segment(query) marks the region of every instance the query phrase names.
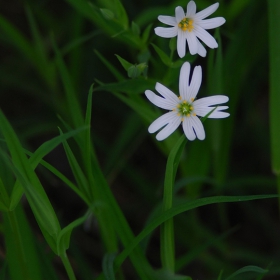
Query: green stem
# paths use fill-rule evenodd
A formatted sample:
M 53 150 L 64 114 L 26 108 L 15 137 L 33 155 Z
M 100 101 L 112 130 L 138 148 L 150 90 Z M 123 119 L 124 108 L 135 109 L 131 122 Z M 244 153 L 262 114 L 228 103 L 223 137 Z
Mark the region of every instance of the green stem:
M 68 276 L 70 280 L 76 280 L 76 278 L 74 272 L 70 263 L 67 255 L 65 251 L 60 256 L 60 257 L 62 261 Z
M 174 273 L 175 261 L 174 237 L 174 234 L 173 219 L 169 219 L 162 225 L 161 230 L 161 256 L 162 266 L 166 269 Z M 165 184 L 164 188 L 163 201 L 163 211 L 166 211 L 172 208 L 173 200 L 173 184 Z
M 178 141 L 171 151 L 168 158 L 166 168 L 164 185 L 163 202 L 163 211 L 166 211 L 172 208 L 173 200 L 173 190 L 174 182 L 180 158 L 184 147 L 187 141 L 184 134 Z M 170 219 L 163 223 L 161 230 L 161 259 L 163 268 L 171 272 L 174 272 L 175 268 L 174 230 L 173 223 L 173 219 Z

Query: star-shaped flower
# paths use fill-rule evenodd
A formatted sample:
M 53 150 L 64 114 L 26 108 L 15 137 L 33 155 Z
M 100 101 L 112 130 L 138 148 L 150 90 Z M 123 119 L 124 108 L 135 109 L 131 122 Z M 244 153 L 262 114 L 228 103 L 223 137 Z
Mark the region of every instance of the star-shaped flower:
M 225 19 L 222 17 L 218 17 L 210 19 L 204 19 L 216 11 L 220 3 L 216 3 L 201 11 L 196 14 L 196 5 L 194 1 L 190 1 L 187 6 L 187 12 L 185 15 L 183 8 L 179 6 L 175 8 L 175 17 L 169 16 L 159 16 L 158 18 L 161 22 L 174 27 L 163 28 L 165 27 L 156 27 L 155 32 L 158 36 L 162 37 L 167 38 L 177 37 L 177 50 L 178 54 L 181 58 L 185 56 L 186 50 L 186 40 L 187 40 L 189 48 L 190 53 L 193 55 L 198 53 L 200 56 L 205 57 L 206 55 L 206 50 L 198 39 L 202 41 L 210 48 L 217 48 L 218 46 L 216 40 L 205 30 L 215 28 L 220 26 L 225 23 Z
M 148 130 L 151 134 L 159 130 L 161 131 L 156 135 L 156 139 L 160 141 L 163 140 L 173 133 L 179 126 L 182 123 L 184 133 L 189 140 L 193 140 L 197 137 L 200 141 L 205 139 L 205 130 L 198 116 L 204 117 L 216 107 L 216 108 L 207 118 L 226 118 L 230 114 L 226 112 L 222 112 L 222 110 L 228 109 L 228 106 L 216 106 L 219 104 L 223 104 L 229 100 L 228 96 L 221 95 L 217 95 L 196 100 L 195 99 L 201 84 L 202 76 L 202 71 L 201 66 L 195 66 L 191 82 L 189 84 L 190 66 L 189 62 L 185 62 L 180 70 L 179 87 L 180 96 L 176 95 L 162 84 L 156 83 L 155 87 L 162 97 L 158 96 L 152 90 L 146 90 L 145 93 L 150 102 L 159 107 L 171 111 L 166 113 L 158 118 L 149 126 Z

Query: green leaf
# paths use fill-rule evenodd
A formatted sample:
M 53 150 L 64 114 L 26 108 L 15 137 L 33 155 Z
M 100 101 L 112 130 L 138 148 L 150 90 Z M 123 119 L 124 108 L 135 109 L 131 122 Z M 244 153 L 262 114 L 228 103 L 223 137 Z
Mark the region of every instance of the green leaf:
M 154 24 L 149 24 L 145 29 L 143 32 L 142 39 L 145 44 L 147 42 L 150 35 L 151 29 L 153 25 Z
M 106 20 L 113 20 L 115 17 L 114 13 L 110 10 L 108 9 L 100 9 L 100 10 L 102 14 Z
M 151 43 L 151 44 L 156 52 L 159 56 L 161 60 L 165 65 L 170 66 L 172 62 L 169 56 L 157 46 L 155 44 Z
M 249 272 L 253 272 L 261 274 L 266 273 L 269 271 L 256 266 L 252 266 L 252 265 L 250 266 L 246 266 L 238 270 L 224 280 L 227 280 L 234 279 L 237 275 Z
M 41 265 L 37 250 L 35 244 L 34 239 L 35 241 L 34 235 L 21 205 L 19 205 L 15 211 L 11 211 L 7 213 L 3 214 L 4 229 L 3 233 L 5 241 L 6 258 L 8 262 L 9 266 L 8 267 L 10 276 L 12 280 L 31 279 L 42 279 Z
M 124 96 L 124 95 L 117 92 L 113 92 L 113 94 L 126 104 L 141 116 L 145 121 L 150 122 L 154 120 L 157 116 L 153 110 L 148 106 L 146 104 L 142 104 L 137 100 L 135 100 L 129 97 Z
M 162 213 L 145 227 L 145 229 L 131 242 L 129 246 L 125 247 L 124 251 L 116 258 L 115 265 L 115 269 L 118 269 L 126 258 L 127 258 L 137 245 L 147 236 L 160 225 L 171 218 L 179 214 L 202 206 L 219 203 L 240 202 L 248 201 L 253 200 L 273 198 L 278 198 L 278 195 L 254 195 L 252 196 L 221 196 L 209 197 L 197 199 L 193 201 L 189 201 L 176 206 L 174 206 L 170 209 Z
M 101 90 L 112 92 L 122 92 L 130 94 L 137 94 L 144 93 L 145 90 L 152 88 L 154 88 L 156 83 L 155 81 L 149 79 L 145 79 L 141 77 L 137 78 L 139 79 L 128 79 L 117 83 L 113 83 L 105 84 L 95 88 L 94 91 L 103 91 Z
M 7 164 L 12 170 L 23 187 L 25 191 L 27 199 L 39 225 L 41 229 L 44 229 L 43 233 L 47 233 L 51 239 L 52 237 L 57 235 L 60 230 L 60 226 L 54 210 L 38 178 L 36 174 L 32 168 L 29 161 L 26 156 L 22 147 L 14 131 L 2 112 L 0 110 L 0 128 L 4 136 L 12 158 L 12 162 L 10 162 L 9 158 L 2 152 L 3 157 Z M 50 244 L 51 247 L 54 244 Z
M 88 181 L 77 160 L 66 140 L 64 140 L 63 143 L 64 148 L 72 171 L 76 181 L 83 194 L 87 197 L 90 197 Z M 63 135 L 62 131 L 60 129 L 61 135 Z
M 34 56 L 34 52 L 33 48 L 31 44 L 18 29 L 14 26 L 6 19 L 1 15 L 0 16 L 0 28 L 4 34 L 6 34 L 10 43 L 11 43 L 13 47 L 17 49 L 35 65 L 36 65 L 36 57 Z
M 140 35 L 140 28 L 136 23 L 132 21 L 131 28 L 133 33 L 138 36 Z
M 88 126 L 84 126 L 82 127 L 71 131 L 62 135 L 60 135 L 42 144 L 34 153 L 30 155 L 29 161 L 32 168 L 34 170 L 40 162 L 44 156 L 48 154 L 55 148 L 64 141 L 69 138 L 74 136 L 79 133 L 89 128 Z M 13 210 L 17 205 L 21 198 L 23 193 L 23 189 L 20 183 L 16 182 L 13 189 L 11 196 L 11 201 L 9 207 L 10 210 Z
M 132 112 L 133 113 L 129 114 L 122 126 L 116 138 L 110 146 L 108 152 L 107 161 L 104 170 L 106 175 L 113 170 L 120 170 L 124 166 L 126 161 L 128 160 L 127 156 L 123 156 L 127 153 L 132 154 L 131 147 L 128 152 L 128 147 L 132 146 L 133 141 L 139 137 L 139 132 L 142 128 L 143 124 L 141 119 L 136 113 Z
M 97 0 L 100 4 L 101 5 L 108 9 L 113 10 L 115 15 L 116 15 L 116 21 L 120 23 L 123 27 L 123 28 L 127 29 L 128 27 L 128 17 L 125 9 L 122 4 L 120 0 Z
M 99 7 L 98 7 L 91 2 L 89 2 L 86 0 L 65 0 L 69 3 L 78 11 L 85 17 L 91 20 L 96 25 L 112 37 L 120 40 L 126 44 L 134 49 L 138 50 L 143 48 L 143 43 L 139 36 L 134 35 L 128 27 L 128 18 L 126 13 L 122 5 L 119 0 L 114 0 L 112 4 L 112 0 L 100 0 L 100 6 L 114 11 L 116 18 L 113 25 L 111 21 L 106 20 L 100 11 Z
M 68 112 L 71 112 L 70 116 L 75 127 L 76 128 L 81 127 L 83 124 L 83 118 L 80 106 L 75 91 L 69 72 L 62 58 L 61 52 L 59 50 L 56 45 L 54 38 L 52 36 L 52 43 L 56 56 L 56 61 L 57 65 L 63 84 L 66 95 L 66 101 L 68 108 Z
M 117 253 L 106 253 L 104 257 L 102 263 L 102 269 L 104 273 L 105 279 L 108 280 L 115 280 L 114 269 L 114 261 L 116 257 Z
M 28 5 L 25 8 L 30 27 L 31 30 L 34 43 L 34 48 L 36 59 L 37 64 L 36 64 L 39 69 L 42 76 L 49 85 L 53 88 L 55 84 L 55 73 L 54 64 L 49 62 L 48 59 L 46 50 L 44 45 L 44 41 L 41 36 L 38 29 L 37 25 L 31 10 Z
M 84 216 L 79 218 L 72 222 L 60 231 L 60 232 L 57 238 L 57 251 L 59 256 L 65 252 L 69 247 L 71 234 L 73 229 L 84 223 L 89 216 L 89 212 L 87 212 Z
M 171 59 L 167 54 L 154 44 L 151 43 L 151 45 L 152 45 L 159 56 L 162 62 L 167 66 L 173 68 L 177 68 L 181 67 L 184 62 L 182 60 L 178 60 L 174 62 Z M 189 60 L 188 61 L 192 62 L 195 59 L 193 58 L 189 58 L 191 59 L 185 58 Z
M 125 70 L 128 71 L 129 68 L 133 66 L 134 65 L 121 57 L 119 55 L 115 54 L 115 55 Z
M 124 79 L 124 76 L 113 66 L 111 62 L 110 62 L 96 50 L 94 50 L 95 53 L 98 57 L 109 70 L 114 76 L 118 81 L 120 81 Z
M 76 48 L 80 46 L 88 41 L 93 38 L 100 34 L 100 30 L 96 30 L 96 31 L 90 33 L 83 36 L 81 36 L 78 38 L 76 38 L 72 41 L 66 44 L 61 50 L 61 55 L 64 56 Z
M 91 142 L 91 131 L 92 130 L 88 129 L 85 135 L 85 148 L 84 146 L 82 150 L 85 151 L 85 162 L 88 174 L 90 171 L 91 173 L 91 151 L 92 147 Z M 85 125 L 90 127 L 91 123 L 92 111 L 92 102 L 93 88 L 93 84 L 92 84 L 89 90 L 87 105 L 85 120 Z

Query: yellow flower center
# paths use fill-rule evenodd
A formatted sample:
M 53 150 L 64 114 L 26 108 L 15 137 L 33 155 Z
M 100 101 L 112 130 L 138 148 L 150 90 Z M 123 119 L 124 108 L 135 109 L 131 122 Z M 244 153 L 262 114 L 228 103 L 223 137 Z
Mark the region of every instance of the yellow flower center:
M 185 100 L 178 104 L 177 107 L 178 116 L 182 116 L 182 122 L 184 118 L 185 117 L 190 117 L 191 115 L 196 116 L 195 112 L 194 114 L 193 111 L 193 107 L 192 103 L 194 100 L 195 99 L 191 99 L 191 102 L 188 102 Z M 181 99 L 180 96 L 179 99 Z M 174 111 L 176 110 L 175 108 Z
M 184 31 L 186 31 L 191 32 L 193 29 L 194 28 L 193 23 L 193 19 L 188 18 L 184 18 L 179 22 L 178 26 Z

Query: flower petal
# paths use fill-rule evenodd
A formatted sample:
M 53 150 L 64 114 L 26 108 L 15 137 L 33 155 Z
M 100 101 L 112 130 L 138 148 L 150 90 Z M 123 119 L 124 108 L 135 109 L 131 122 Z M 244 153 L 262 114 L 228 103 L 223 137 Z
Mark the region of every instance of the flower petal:
M 176 37 L 178 33 L 178 27 L 176 26 L 174 27 L 167 28 L 161 27 L 156 27 L 154 30 L 156 34 L 157 35 L 164 38 L 169 38 Z
M 198 54 L 203 57 L 205 57 L 207 52 L 206 50 L 199 40 L 198 41 Z
M 197 20 L 195 23 L 204 29 L 211 29 L 216 28 L 224 24 L 226 20 L 222 17 L 217 17 L 215 18 L 203 20 Z
M 163 108 L 161 109 L 171 110 L 175 108 L 178 103 L 173 102 L 173 100 L 166 99 L 158 96 L 153 92 L 150 90 L 146 90 L 145 93 L 146 97 L 150 100 L 149 101 L 158 107 Z
M 201 85 L 202 77 L 202 70 L 201 66 L 196 66 L 194 69 L 191 82 L 188 91 L 187 96 L 187 100 L 190 101 L 192 100 L 190 99 L 195 99 Z
M 178 24 L 184 17 L 185 19 L 185 13 L 182 7 L 181 6 L 177 6 L 175 9 L 175 15 L 177 23 Z
M 204 140 L 205 138 L 205 131 L 203 126 L 202 123 L 199 118 L 195 116 L 190 116 L 192 117 L 188 117 L 184 118 L 183 123 L 183 129 L 185 134 L 187 138 L 191 141 L 195 140 L 196 136 L 199 140 Z
M 166 113 L 161 116 L 158 118 L 153 122 L 151 124 L 148 129 L 149 133 L 153 133 L 157 131 L 169 123 L 173 123 L 175 120 L 179 118 L 176 112 L 171 111 L 171 112 Z
M 219 3 L 216 3 L 203 10 L 193 16 L 193 18 L 199 20 L 199 19 L 203 19 L 207 17 L 213 13 L 218 9 L 219 5 Z
M 202 41 L 209 47 L 212 48 L 217 48 L 218 46 L 217 42 L 216 41 L 212 35 L 211 35 L 201 27 L 197 25 L 195 25 L 194 28 L 193 33 Z
M 189 81 L 190 67 L 190 63 L 186 62 L 182 65 L 180 72 L 179 83 L 179 89 L 180 95 L 184 101 L 185 100 L 187 99 L 188 88 L 189 86 Z
M 177 25 L 177 22 L 175 17 L 169 16 L 164 16 L 160 15 L 162 16 L 158 16 L 158 20 L 163 23 L 168 25 L 175 26 Z
M 210 118 L 225 118 L 229 116 L 230 114 L 227 112 L 222 112 L 222 110 L 224 110 L 228 109 L 228 106 L 217 106 L 217 108 L 207 117 Z M 204 107 L 206 108 L 202 108 L 194 109 L 194 112 L 199 116 L 203 117 L 205 116 L 215 108 L 216 107 Z
M 193 105 L 194 109 L 194 113 L 195 113 L 199 116 L 203 117 L 205 116 L 214 109 L 215 105 L 221 104 L 226 102 L 230 99 L 226 96 L 222 95 L 215 95 L 217 96 L 213 96 L 202 98 L 198 100 L 194 101 Z M 220 111 L 228 109 L 228 106 L 219 106 L 207 117 L 210 118 L 225 118 L 229 116 L 229 113 Z M 209 107 L 212 106 L 214 107 Z
M 178 29 L 177 46 L 177 51 L 180 58 L 184 57 L 186 52 L 186 38 L 184 33 L 179 27 Z
M 222 104 L 228 102 L 229 99 L 228 96 L 222 95 L 217 95 L 213 96 L 205 97 L 195 101 L 193 104 L 196 107 L 194 108 L 199 108 L 208 107 L 214 105 Z
M 176 115 L 177 118 L 172 122 L 171 122 L 165 127 L 156 135 L 156 139 L 159 141 L 161 141 L 165 139 L 169 136 L 177 129 L 181 122 L 181 118 Z
M 191 124 L 192 123 L 191 121 L 191 117 L 185 117 L 182 123 L 183 129 L 183 130 L 185 134 L 188 139 L 188 140 L 192 141 L 195 140 L 196 136 L 194 132 L 193 128 Z
M 191 118 L 190 116 L 192 123 L 192 125 L 198 139 L 200 140 L 204 140 L 205 138 L 205 131 L 202 123 L 198 117 L 194 116 L 192 116 Z
M 198 41 L 194 33 L 195 32 L 185 32 L 185 34 L 188 44 L 190 53 L 193 55 L 197 54 L 198 52 Z
M 179 101 L 178 96 L 173 93 L 173 92 L 163 85 L 159 83 L 156 83 L 155 89 L 164 97 L 168 100 L 172 102 L 175 102 L 177 105 Z
M 187 18 L 189 17 L 193 17 L 191 16 L 195 15 L 196 11 L 196 5 L 194 1 L 190 1 L 187 6 L 187 11 L 186 16 Z

